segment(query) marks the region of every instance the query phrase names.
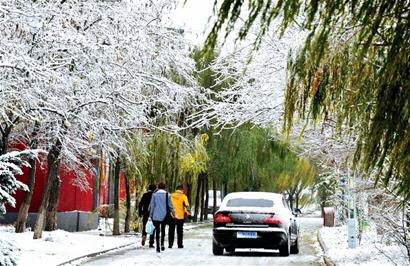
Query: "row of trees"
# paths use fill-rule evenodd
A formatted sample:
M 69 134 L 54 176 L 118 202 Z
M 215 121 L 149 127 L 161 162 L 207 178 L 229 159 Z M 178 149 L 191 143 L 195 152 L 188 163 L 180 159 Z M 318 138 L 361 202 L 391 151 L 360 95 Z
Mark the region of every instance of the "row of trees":
M 264 70 L 273 76 L 259 80 L 262 84 L 252 91 L 243 89 L 247 86 L 239 86 L 223 93 L 244 99 L 240 103 L 234 101 L 219 105 L 220 110 L 227 106 L 240 112 L 227 111 L 229 115 L 219 112 L 222 121 L 238 121 L 243 123 L 247 121 L 260 121 L 264 124 L 270 121 L 262 118 L 269 113 L 273 121 L 281 121 L 289 140 L 302 144 L 299 153 L 310 158 L 319 166 L 320 175 L 317 185 L 321 204 L 337 204 L 344 213 L 343 200 L 339 198 L 344 186 L 348 178 L 363 177 L 355 180 L 357 186 L 352 193 L 363 202 L 357 206 L 362 213 L 368 213 L 375 222 L 382 235 L 395 227 L 394 233 L 383 239 L 384 243 L 397 243 L 404 246 L 409 260 L 409 176 L 410 154 L 409 143 L 410 91 L 408 79 L 409 60 L 409 1 L 372 0 L 364 1 L 327 1 L 305 0 L 261 1 L 222 0 L 216 7 L 216 20 L 206 42 L 205 52 L 211 52 L 218 43 L 218 39 L 223 31 L 226 37 L 231 32 L 243 41 L 252 37 L 254 45 L 248 49 L 256 58 L 267 51 L 272 51 L 259 66 L 265 66 Z M 286 79 L 283 86 L 273 88 L 277 94 L 264 102 L 261 96 L 269 96 L 262 85 L 277 80 L 278 61 L 269 61 L 279 53 L 287 53 Z M 259 63 L 252 60 L 249 66 L 253 71 L 247 74 L 256 78 L 246 80 L 256 85 L 262 68 L 251 68 Z M 280 40 L 287 40 L 290 32 L 292 40 L 302 45 L 291 50 L 280 46 Z M 272 111 L 279 96 L 283 96 L 285 101 L 279 104 L 280 113 L 277 117 Z M 278 36 L 283 38 L 269 43 L 270 36 Z M 244 95 L 250 95 L 258 100 L 243 98 Z M 265 102 L 273 104 L 266 108 Z
M 39 149 L 44 155 L 48 171 L 46 184 L 35 228 L 34 238 L 40 238 L 43 226 L 48 230 L 56 229 L 56 215 L 61 181 L 57 171 L 62 165 L 71 169 L 89 169 L 91 159 L 97 157 L 102 150 L 113 163 L 115 183 L 114 222 L 114 234 L 120 234 L 118 190 L 121 170 L 125 173 L 127 201 L 126 232 L 131 218 L 131 186 L 136 186 L 136 200 L 146 184 L 165 180 L 171 190 L 178 183 L 186 184 L 189 200 L 195 204 L 194 220 L 207 218 L 208 188 L 215 190 L 222 186 L 224 191 L 257 190 L 282 192 L 287 194 L 292 205 L 299 206 L 308 200 L 307 191 L 315 182 L 316 170 L 306 159 L 297 156 L 278 136 L 277 126 L 271 121 L 280 122 L 279 115 L 283 109 L 279 103 L 284 95 L 270 89 L 283 83 L 283 77 L 271 82 L 269 73 L 247 72 L 248 54 L 242 49 L 239 56 L 219 57 L 217 53 L 203 55 L 199 50 L 189 52 L 180 31 L 164 27 L 163 17 L 170 10 L 169 1 L 140 1 L 90 2 L 72 1 L 50 2 L 10 1 L 1 6 L 1 35 L 5 41 L 0 44 L 1 60 L 0 113 L 1 153 L 6 153 L 10 143 L 23 143 L 31 149 Z M 32 158 L 27 162 L 31 165 L 28 186 L 16 226 L 16 232 L 24 231 L 35 181 L 36 160 Z M 274 49 L 281 49 L 290 41 L 282 41 L 278 47 L 276 38 L 266 44 L 267 51 L 254 61 L 251 70 L 264 69 L 264 57 Z M 88 187 L 86 179 L 80 174 L 74 183 L 84 189 Z M 283 71 L 285 63 L 282 52 L 273 61 L 281 59 L 278 70 Z M 260 98 L 253 88 L 263 86 L 265 94 Z M 258 106 L 267 111 L 253 113 Z M 274 104 L 269 100 L 273 97 L 277 100 Z
M 44 222 L 46 230 L 54 230 L 56 225 L 56 214 L 60 185 L 58 170 L 61 164 L 70 169 L 89 168 L 89 162 L 101 148 L 115 161 L 118 170 L 123 159 L 127 159 L 128 144 L 135 136 L 135 132 L 149 136 L 154 129 L 173 132 L 178 125 L 177 120 L 182 112 L 197 101 L 199 92 L 192 77 L 193 63 L 180 31 L 165 28 L 162 19 L 169 9 L 169 1 L 147 1 L 115 1 L 111 2 L 91 1 L 63 1 L 59 2 L 13 1 L 4 2 L 0 8 L 1 24 L 0 65 L 2 69 L 0 79 L 1 154 L 6 153 L 10 143 L 22 142 L 30 149 L 40 149 L 45 152 L 48 172 L 44 191 L 35 227 L 34 238 L 40 238 Z M 16 231 L 20 232 L 24 230 L 34 185 L 36 161 L 32 158 L 28 188 L 19 215 Z M 88 187 L 86 179 L 79 174 L 75 183 L 84 189 Z M 119 181 L 119 170 L 115 178 Z
M 193 140 L 185 143 L 182 138 L 166 132 L 156 131 L 145 143 L 135 144 L 136 150 L 145 152 L 129 153 L 128 156 L 136 156 L 131 161 L 136 161 L 137 165 L 125 164 L 125 170 L 135 166 L 135 172 L 126 170 L 126 182 L 130 182 L 135 185 L 136 195 L 134 199 L 138 200 L 144 187 L 151 183 L 155 184 L 162 180 L 166 182 L 168 188 L 171 192 L 178 184 L 183 184 L 186 190 L 189 202 L 194 205 L 193 221 L 207 219 L 207 209 L 209 201 L 208 191 L 213 190 L 215 195 L 213 198 L 216 202 L 216 191 L 222 189 L 224 194 L 236 191 L 271 191 L 286 194 L 292 207 L 302 207 L 313 202 L 312 188 L 316 181 L 316 169 L 309 161 L 296 155 L 288 146 L 281 141 L 272 139 L 273 129 L 266 129 L 246 124 L 234 130 L 225 130 L 218 132 L 211 131 L 193 136 L 188 136 Z M 127 197 L 125 204 L 127 209 L 125 223 L 127 229 L 129 225 L 132 214 L 130 207 L 131 198 Z M 126 194 L 132 195 L 131 191 Z

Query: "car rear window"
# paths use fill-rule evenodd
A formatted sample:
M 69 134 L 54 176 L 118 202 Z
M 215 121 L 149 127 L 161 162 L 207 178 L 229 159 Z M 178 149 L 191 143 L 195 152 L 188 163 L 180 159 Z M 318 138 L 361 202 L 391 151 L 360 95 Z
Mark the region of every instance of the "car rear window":
M 227 203 L 227 207 L 273 207 L 274 203 L 273 200 L 265 199 L 258 199 L 240 198 L 233 198 L 235 199 L 230 199 Z

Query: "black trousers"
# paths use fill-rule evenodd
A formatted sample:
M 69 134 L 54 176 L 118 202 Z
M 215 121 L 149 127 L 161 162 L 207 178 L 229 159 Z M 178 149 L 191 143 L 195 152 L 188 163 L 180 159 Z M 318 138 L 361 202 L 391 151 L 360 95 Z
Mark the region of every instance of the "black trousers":
M 147 234 L 145 230 L 146 228 L 146 226 L 149 216 L 143 216 L 143 229 L 142 236 L 146 236 Z M 149 245 L 153 245 L 154 243 L 154 238 L 155 230 L 154 233 L 150 235 L 149 244 Z
M 177 243 L 178 247 L 182 248 L 183 246 L 183 231 L 184 219 L 176 219 L 172 222 L 170 222 L 169 227 L 169 233 L 168 237 L 169 243 L 169 247 L 172 247 L 174 242 L 175 228 L 176 226 L 177 236 Z
M 158 234 L 161 234 L 161 247 L 164 246 L 165 231 L 166 223 L 163 221 L 153 221 L 153 223 L 155 227 L 156 243 L 156 247 L 158 251 L 160 248 L 160 235 Z

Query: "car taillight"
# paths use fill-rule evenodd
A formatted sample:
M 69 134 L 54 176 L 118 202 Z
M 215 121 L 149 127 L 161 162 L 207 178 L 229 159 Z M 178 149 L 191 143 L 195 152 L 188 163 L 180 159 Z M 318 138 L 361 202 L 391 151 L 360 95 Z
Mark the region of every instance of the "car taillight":
M 264 218 L 263 221 L 266 224 L 281 225 L 283 222 L 280 218 L 276 217 L 266 217 L 268 218 Z
M 215 223 L 228 223 L 232 222 L 232 218 L 228 216 L 221 213 L 219 213 L 215 215 L 214 220 Z

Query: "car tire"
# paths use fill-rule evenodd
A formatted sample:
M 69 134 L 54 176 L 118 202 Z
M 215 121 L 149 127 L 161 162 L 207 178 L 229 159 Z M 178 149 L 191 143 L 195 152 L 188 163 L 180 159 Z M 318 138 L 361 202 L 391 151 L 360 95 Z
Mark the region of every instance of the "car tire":
M 233 247 L 228 247 L 230 248 L 226 248 L 226 251 L 231 253 L 235 252 L 235 248 Z
M 290 252 L 290 240 L 288 235 L 286 242 L 283 245 L 279 247 L 279 255 L 281 256 L 285 256 L 285 257 L 289 256 Z
M 212 245 L 213 253 L 214 255 L 218 256 L 223 255 L 223 248 L 222 248 L 218 246 L 217 246 L 215 242 L 214 241 Z
M 291 246 L 290 250 L 290 254 L 299 254 L 299 243 L 298 238 L 297 238 L 294 245 Z

